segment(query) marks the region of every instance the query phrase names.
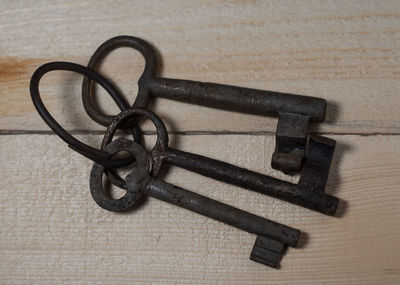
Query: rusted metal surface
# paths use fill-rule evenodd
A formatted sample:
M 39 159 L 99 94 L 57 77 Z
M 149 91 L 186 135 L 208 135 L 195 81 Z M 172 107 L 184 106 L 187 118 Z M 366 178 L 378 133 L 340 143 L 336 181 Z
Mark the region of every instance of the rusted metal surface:
M 276 148 L 271 162 L 272 167 L 287 173 L 297 172 L 301 169 L 305 151 L 309 122 L 322 122 L 325 118 L 326 107 L 327 103 L 324 99 L 319 98 L 282 93 L 218 84 L 157 77 L 157 58 L 156 53 L 152 46 L 142 39 L 130 36 L 119 36 L 104 42 L 95 52 L 89 62 L 88 67 L 95 70 L 107 54 L 118 47 L 129 47 L 137 50 L 143 55 L 146 64 L 145 69 L 138 82 L 138 93 L 133 107 L 146 108 L 151 97 L 160 97 L 209 107 L 265 116 L 275 115 L 279 117 L 276 139 Z M 111 123 L 113 117 L 100 112 L 91 93 L 91 81 L 90 77 L 85 77 L 82 86 L 82 98 L 85 109 L 91 118 L 100 124 L 107 126 Z M 120 127 L 128 127 L 136 122 L 133 120 Z
M 318 138 L 312 138 L 309 151 L 310 161 L 306 162 L 307 170 L 302 172 L 303 178 L 300 179 L 301 183 L 295 184 L 226 163 L 218 160 L 195 154 L 178 150 L 168 147 L 168 134 L 164 125 L 160 118 L 149 110 L 135 108 L 131 108 L 118 114 L 108 128 L 103 139 L 102 148 L 105 148 L 111 141 L 117 129 L 127 121 L 138 115 L 144 116 L 153 122 L 157 131 L 157 138 L 156 143 L 151 152 L 152 158 L 152 172 L 153 176 L 157 176 L 163 163 L 166 162 L 186 169 L 217 180 L 239 186 L 243 188 L 284 200 L 327 215 L 335 215 L 339 200 L 335 197 L 329 195 L 323 192 L 325 186 L 327 174 L 329 170 L 330 160 L 325 164 L 322 172 L 318 163 L 323 164 L 326 157 L 330 159 L 333 153 L 334 141 L 325 138 L 318 143 Z M 328 148 L 328 153 L 323 147 L 327 142 L 331 143 L 333 147 Z M 321 171 L 325 178 L 318 178 Z M 122 180 L 112 175 L 114 180 Z M 312 175 L 307 173 L 313 169 Z M 314 183 L 315 176 L 318 182 Z
M 120 139 L 107 144 L 103 149 L 111 155 L 121 151 L 127 151 L 135 157 L 136 161 L 135 165 L 131 172 L 127 175 L 126 180 L 127 190 L 125 195 L 118 199 L 111 198 L 106 195 L 102 185 L 102 177 L 106 167 L 94 162 L 90 177 L 90 190 L 93 198 L 100 207 L 110 211 L 125 211 L 135 206 L 139 203 L 143 202 L 143 197 L 150 196 L 200 214 L 256 235 L 261 236 L 270 241 L 264 245 L 265 250 L 274 253 L 268 255 L 264 254 L 264 260 L 252 259 L 273 267 L 276 267 L 283 253 L 283 249 L 278 252 L 277 248 L 287 246 L 296 247 L 300 235 L 300 231 L 233 207 L 168 183 L 149 175 L 150 168 L 147 153 L 141 146 L 130 140 Z

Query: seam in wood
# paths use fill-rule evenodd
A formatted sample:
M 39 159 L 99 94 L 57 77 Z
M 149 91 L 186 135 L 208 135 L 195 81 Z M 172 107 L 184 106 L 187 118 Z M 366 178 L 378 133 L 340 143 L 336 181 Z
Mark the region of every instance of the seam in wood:
M 218 131 L 169 131 L 168 134 L 193 136 L 198 135 L 245 135 L 254 136 L 275 135 L 275 132 L 264 131 L 256 132 L 250 132 Z M 311 132 L 308 134 L 315 135 L 339 135 L 344 136 L 348 135 L 361 136 L 395 136 L 400 135 L 400 133 L 396 132 L 373 132 L 367 133 L 359 132 L 361 133 L 351 132 Z M 40 135 L 55 135 L 52 131 L 48 130 L 0 130 L 0 135 L 29 135 L 33 134 Z M 95 130 L 73 130 L 69 133 L 77 135 L 81 134 L 86 135 L 103 135 L 105 131 Z M 143 135 L 156 135 L 156 131 L 143 131 Z

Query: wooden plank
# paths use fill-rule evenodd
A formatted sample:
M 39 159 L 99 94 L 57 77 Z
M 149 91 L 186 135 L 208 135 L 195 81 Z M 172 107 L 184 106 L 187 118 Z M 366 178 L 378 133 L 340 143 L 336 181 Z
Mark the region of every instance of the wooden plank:
M 230 227 L 151 198 L 136 212 L 117 214 L 102 210 L 92 201 L 88 189 L 88 179 L 91 163 L 68 148 L 55 135 L 2 135 L 0 139 L 1 162 L 0 191 L 0 283 L 39 284 L 67 283 L 110 284 L 142 284 L 146 282 L 157 284 L 193 283 L 200 284 L 290 284 L 397 284 L 400 277 L 400 253 L 398 244 L 400 205 L 399 178 L 400 162 L 400 136 L 330 136 L 339 142 L 327 191 L 346 201 L 348 206 L 341 218 L 328 217 L 296 206 L 199 176 L 173 167 L 166 180 L 273 220 L 301 229 L 309 235 L 302 243 L 304 248 L 289 249 L 281 264 L 281 270 L 271 269 L 248 260 L 255 237 Z M 273 147 L 273 136 L 213 135 L 192 136 L 172 136 L 171 141 L 174 146 L 224 160 L 259 171 L 264 171 L 282 177 L 268 168 Z M 98 143 L 102 137 L 94 135 L 79 136 L 89 143 Z M 149 145 L 154 137 L 146 136 Z
M 76 0 L 46 3 L 19 1 L 1 1 L 0 6 L 0 52 L 0 130 L 49 130 L 34 110 L 30 100 L 28 88 L 30 76 L 39 65 L 51 60 L 64 60 L 85 64 L 98 45 L 110 37 L 126 34 L 142 37 L 154 44 L 162 55 L 163 73 L 166 77 L 207 81 L 322 97 L 329 101 L 327 123 L 314 127 L 313 131 L 341 133 L 400 133 L 400 97 L 398 93 L 400 86 L 400 50 L 399 46 L 400 24 L 400 1 L 298 1 L 232 1 L 223 3 L 212 1 L 135 2 L 81 1 Z M 173 131 L 197 131 L 270 132 L 275 130 L 276 119 L 219 111 L 159 99 L 153 109 L 168 121 L 168 128 Z M 83 112 L 79 96 L 81 80 L 79 76 L 62 73 L 48 76 L 43 82 L 42 89 L 46 103 L 55 115 L 70 130 L 99 130 L 103 128 L 91 122 Z M 131 50 L 116 51 L 104 64 L 102 71 L 113 79 L 132 102 L 137 90 L 136 83 L 144 64 L 142 59 Z M 100 105 L 110 113 L 117 113 L 116 108 L 106 94 L 100 93 Z

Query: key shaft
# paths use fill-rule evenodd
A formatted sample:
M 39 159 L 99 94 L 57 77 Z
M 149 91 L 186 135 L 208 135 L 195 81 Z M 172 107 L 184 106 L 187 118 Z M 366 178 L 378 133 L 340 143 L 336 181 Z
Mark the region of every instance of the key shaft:
M 148 195 L 158 199 L 178 206 L 197 213 L 232 226 L 250 233 L 263 236 L 267 236 L 293 247 L 297 245 L 300 232 L 297 230 L 247 212 L 217 201 L 182 188 L 165 182 L 158 179 L 151 179 L 146 187 Z
M 173 100 L 215 108 L 266 116 L 277 115 L 280 113 L 291 113 L 308 116 L 311 121 L 320 122 L 325 119 L 326 101 L 323 99 L 307 96 L 303 96 L 241 87 L 227 85 L 186 80 L 163 78 L 153 78 L 146 81 L 151 96 L 167 98 Z M 139 107 L 147 107 L 145 106 L 136 106 Z

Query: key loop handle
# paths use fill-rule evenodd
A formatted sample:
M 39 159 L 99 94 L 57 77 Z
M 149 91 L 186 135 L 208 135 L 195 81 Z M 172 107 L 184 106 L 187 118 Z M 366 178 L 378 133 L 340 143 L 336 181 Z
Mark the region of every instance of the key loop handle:
M 157 137 L 155 145 L 151 151 L 152 156 L 155 157 L 153 154 L 160 152 L 164 152 L 168 146 L 168 133 L 166 128 L 164 124 L 160 118 L 156 114 L 151 111 L 147 109 L 139 108 L 135 108 L 133 107 L 123 111 L 115 117 L 111 123 L 108 127 L 103 139 L 101 148 L 103 149 L 109 144 L 110 144 L 117 129 L 122 125 L 128 120 L 139 115 L 143 116 L 152 121 L 155 127 L 156 127 Z
M 135 158 L 136 162 L 135 166 L 128 175 L 127 178 L 129 182 L 135 184 L 130 187 L 122 187 L 127 190 L 125 194 L 121 198 L 115 199 L 106 195 L 103 189 L 102 176 L 108 170 L 102 165 L 94 162 L 90 176 L 90 192 L 95 202 L 101 207 L 109 211 L 124 211 L 131 208 L 145 197 L 145 184 L 148 178 L 150 178 L 149 171 L 149 160 L 146 151 L 139 145 L 132 140 L 118 139 L 105 146 L 103 150 L 111 155 L 121 151 L 127 151 Z
M 143 116 L 148 119 L 152 121 L 152 122 L 156 128 L 157 137 L 155 145 L 151 151 L 152 164 L 151 175 L 157 176 L 162 162 L 162 158 L 158 159 L 156 158 L 161 157 L 157 153 L 163 153 L 168 147 L 168 141 L 169 141 L 167 129 L 161 119 L 154 113 L 147 109 L 137 108 L 131 108 L 123 111 L 115 117 L 111 123 L 108 127 L 103 138 L 101 147 L 103 151 L 111 142 L 116 131 L 119 127 L 132 119 L 138 119 L 137 116 Z M 105 169 L 104 171 L 108 178 L 109 182 L 116 186 L 121 188 L 127 190 L 127 183 L 117 172 L 112 169 Z
M 145 69 L 138 82 L 138 93 L 134 103 L 132 106 L 142 108 L 146 107 L 149 100 L 148 82 L 153 78 L 154 78 L 157 72 L 157 58 L 156 53 L 149 43 L 139 38 L 130 36 L 118 36 L 108 40 L 98 47 L 94 54 L 92 56 L 88 64 L 88 68 L 95 70 L 98 68 L 102 60 L 112 51 L 121 47 L 130 47 L 140 52 L 145 60 Z M 82 99 L 85 110 L 92 119 L 103 126 L 109 126 L 113 120 L 115 116 L 104 115 L 96 106 L 94 100 L 94 95 L 91 91 L 92 80 L 86 75 L 83 80 L 82 89 Z M 129 122 L 119 127 L 123 128 L 129 127 L 136 122 Z M 130 107 L 128 104 L 124 109 Z
M 43 75 L 51 71 L 61 70 L 70 71 L 82 74 L 93 79 L 103 87 L 111 96 L 120 108 L 123 108 L 127 105 L 121 101 L 123 97 L 119 93 L 113 85 L 104 77 L 98 73 L 88 68 L 78 64 L 67 62 L 50 62 L 39 67 L 34 73 L 30 82 L 30 91 L 32 100 L 35 107 L 42 118 L 51 129 L 63 140 L 67 143 L 69 147 L 86 157 L 106 167 L 115 168 L 127 165 L 133 162 L 133 158 L 131 157 L 120 159 L 112 159 L 107 152 L 92 147 L 78 140 L 63 128 L 50 114 L 44 104 L 40 96 L 39 87 L 39 83 Z M 141 143 L 141 132 L 138 126 L 135 126 L 132 131 L 135 141 Z

